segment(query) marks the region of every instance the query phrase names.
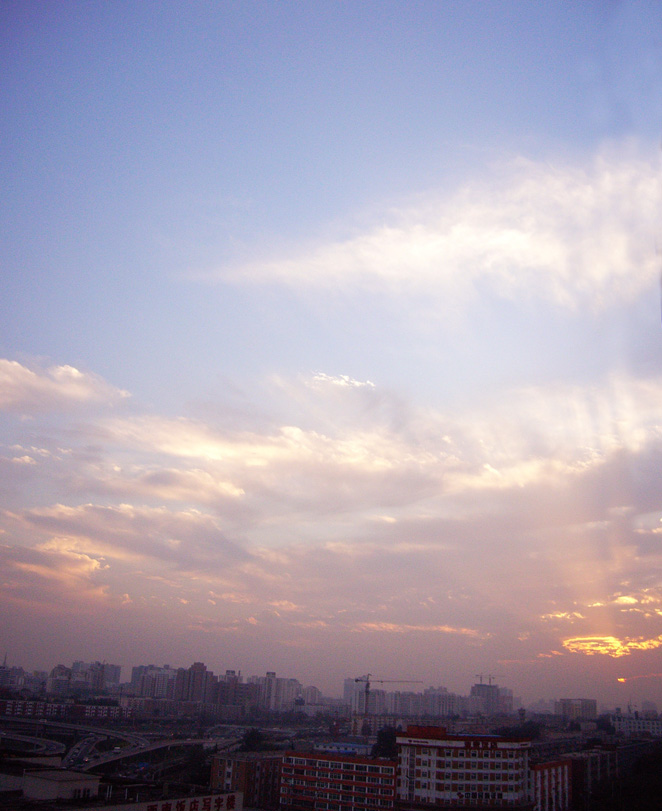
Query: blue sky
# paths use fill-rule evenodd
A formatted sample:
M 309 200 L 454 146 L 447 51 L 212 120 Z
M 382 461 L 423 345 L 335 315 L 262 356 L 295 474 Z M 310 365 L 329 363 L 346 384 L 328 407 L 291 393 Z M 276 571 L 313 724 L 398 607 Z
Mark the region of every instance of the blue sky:
M 495 672 L 524 699 L 593 693 L 603 701 L 627 703 L 622 682 L 661 702 L 662 574 L 660 551 L 660 298 L 662 83 L 662 11 L 657 3 L 320 3 L 1 3 L 0 10 L 2 78 L 2 310 L 0 322 L 0 552 L 3 557 L 2 603 L 9 658 L 37 668 L 72 659 L 106 658 L 128 666 L 145 660 L 290 674 L 335 693 L 346 675 L 403 676 L 466 692 L 475 672 Z M 169 651 L 163 651 L 163 622 L 172 630 Z

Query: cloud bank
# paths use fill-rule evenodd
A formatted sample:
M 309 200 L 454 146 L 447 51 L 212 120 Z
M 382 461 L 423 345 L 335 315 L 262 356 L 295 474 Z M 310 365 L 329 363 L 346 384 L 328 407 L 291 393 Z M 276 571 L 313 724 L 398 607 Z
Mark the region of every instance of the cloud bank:
M 345 659 L 334 671 L 360 671 L 367 657 L 388 668 L 384 639 L 397 637 L 404 651 L 424 637 L 434 641 L 421 660 L 422 675 L 432 680 L 440 644 L 470 669 L 486 659 L 538 663 L 571 656 L 594 661 L 643 655 L 659 646 L 662 597 L 656 515 L 662 515 L 656 472 L 662 460 L 662 437 L 658 417 L 662 378 L 608 377 L 600 387 L 569 385 L 511 390 L 489 408 L 451 413 L 406 406 L 376 385 L 318 372 L 280 383 L 299 409 L 307 402 L 319 430 L 294 425 L 236 431 L 192 418 L 173 419 L 151 413 L 107 415 L 118 396 L 116 388 L 96 379 L 90 395 L 99 398 L 97 417 L 59 429 L 42 439 L 58 453 L 36 453 L 30 427 L 19 448 L 30 448 L 33 503 L 0 513 L 5 575 L 0 598 L 7 609 L 24 610 L 33 590 L 41 595 L 32 608 L 39 622 L 73 590 L 94 618 L 117 611 L 139 623 L 157 609 L 176 627 L 190 630 L 182 655 L 198 637 L 215 637 L 238 657 L 250 657 L 256 645 L 278 659 L 278 644 L 314 658 L 322 647 L 339 645 Z M 84 452 L 92 438 L 97 443 L 93 454 Z

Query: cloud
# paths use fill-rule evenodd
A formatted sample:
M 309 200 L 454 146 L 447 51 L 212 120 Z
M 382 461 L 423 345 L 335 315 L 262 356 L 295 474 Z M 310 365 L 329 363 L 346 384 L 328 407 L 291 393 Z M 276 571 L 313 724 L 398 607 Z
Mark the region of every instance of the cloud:
M 210 471 L 198 468 L 184 469 L 160 466 L 142 467 L 133 464 L 128 471 L 116 466 L 109 473 L 100 468 L 93 481 L 79 476 L 77 486 L 81 489 L 97 493 L 139 500 L 175 501 L 190 504 L 213 505 L 227 512 L 235 503 L 240 501 L 245 492 L 231 482 L 215 476 Z
M 403 633 L 430 633 L 453 634 L 481 638 L 485 638 L 486 635 L 480 633 L 474 629 L 464 628 L 457 628 L 445 625 L 418 625 L 402 624 L 383 622 L 367 622 L 359 623 L 353 630 L 360 632 L 381 632 L 402 634 Z
M 247 554 L 226 537 L 216 519 L 195 510 L 179 511 L 122 504 L 114 506 L 87 504 L 75 507 L 59 504 L 51 507 L 29 509 L 20 514 L 5 513 L 2 518 L 22 536 L 37 533 L 48 539 L 45 543 L 53 544 L 56 537 L 58 549 L 77 554 L 102 556 L 121 561 L 159 561 L 184 569 L 204 568 L 232 560 L 245 559 Z
M 312 533 L 322 543 L 348 531 L 379 533 L 376 526 L 396 528 L 393 537 L 405 526 L 441 520 L 459 532 L 461 522 L 486 521 L 481 530 L 492 535 L 508 515 L 512 525 L 502 531 L 538 530 L 605 519 L 609 510 L 622 507 L 645 513 L 658 505 L 654 473 L 662 452 L 657 405 L 662 397 L 662 379 L 612 375 L 600 385 L 585 386 L 560 384 L 512 389 L 490 401 L 489 411 L 480 405 L 454 413 L 402 406 L 377 386 L 339 386 L 324 380 L 320 391 L 307 380 L 279 383 L 280 391 L 297 402 L 305 428 L 295 425 L 275 425 L 259 431 L 220 430 L 204 421 L 151 415 L 119 417 L 98 421 L 95 436 L 107 444 L 92 455 L 57 451 L 46 474 L 76 497 L 102 497 L 157 507 L 174 502 L 181 509 L 213 510 L 225 528 L 260 543 L 277 537 L 276 527 L 286 535 Z M 644 549 L 651 536 L 642 533 L 635 541 Z M 34 471 L 35 465 L 13 465 Z
M 63 544 L 56 537 L 31 549 L 20 547 L 0 546 L 0 560 L 3 572 L 3 580 L 0 598 L 3 603 L 47 612 L 68 613 L 79 610 L 80 604 L 95 604 L 106 603 L 109 599 L 108 589 L 100 576 L 105 566 L 98 557 L 74 550 Z
M 37 368 L 33 370 L 15 361 L 0 358 L 0 411 L 27 414 L 43 413 L 51 411 L 67 410 L 91 403 L 113 404 L 129 396 L 128 392 L 115 388 L 96 375 L 83 373 L 71 366 L 53 366 L 46 369 Z
M 339 386 L 345 388 L 362 388 L 364 387 L 373 388 L 376 386 L 370 381 L 358 381 L 346 375 L 332 376 L 322 372 L 318 372 L 311 377 L 309 384 L 314 387 Z
M 251 508 L 256 507 L 255 497 L 259 497 L 264 507 L 278 514 L 293 507 L 306 510 L 347 510 L 365 504 L 390 504 L 410 500 L 410 488 L 427 489 L 433 484 L 424 471 L 428 452 L 408 446 L 405 440 L 376 425 L 370 430 L 349 430 L 336 436 L 291 425 L 279 426 L 270 433 L 244 433 L 227 435 L 199 422 L 148 417 L 109 420 L 103 424 L 113 442 L 177 459 L 182 463 L 192 461 L 197 469 L 202 462 L 212 478 L 195 474 L 204 485 L 200 492 L 204 495 L 213 479 L 217 490 L 222 482 L 225 496 L 235 494 Z M 180 486 L 187 480 L 187 486 L 191 487 L 193 474 L 189 471 L 186 475 L 170 473 L 166 478 Z
M 381 222 L 348 238 L 320 243 L 285 258 L 251 262 L 219 270 L 214 279 L 235 284 L 279 283 L 301 289 L 363 290 L 410 299 L 421 296 L 433 300 L 438 313 L 446 315 L 485 288 L 505 298 L 540 297 L 564 308 L 602 310 L 630 301 L 650 285 L 660 271 L 656 248 L 662 209 L 662 176 L 658 159 L 604 150 L 587 168 L 519 159 L 495 171 L 488 182 L 470 184 L 453 192 L 384 214 Z
M 612 636 L 564 639 L 563 644 L 566 649 L 573 653 L 578 653 L 590 656 L 597 655 L 604 655 L 614 658 L 618 658 L 629 655 L 635 651 L 654 650 L 662 646 L 662 635 L 655 638 L 649 639 L 640 638 L 634 639 L 630 638 L 620 639 Z
M 587 386 L 554 383 L 538 387 L 514 388 L 484 404 L 453 411 L 418 408 L 376 385 L 322 373 L 267 382 L 294 405 L 287 425 L 263 419 L 250 430 L 155 414 L 102 416 L 55 438 L 40 434 L 9 444 L 4 477 L 15 489 L 25 480 L 24 503 L 0 515 L 3 542 L 16 544 L 3 575 L 7 600 L 45 583 L 42 594 L 61 600 L 66 584 L 135 619 L 161 609 L 179 629 L 242 640 L 279 640 L 283 647 L 345 644 L 359 662 L 366 653 L 379 658 L 385 635 L 412 652 L 422 635 L 459 653 L 472 647 L 497 658 L 537 662 L 539 653 L 559 658 L 586 651 L 648 650 L 660 618 L 657 473 L 662 457 L 659 410 L 662 379 L 614 375 Z M 11 462 L 26 455 L 37 464 Z

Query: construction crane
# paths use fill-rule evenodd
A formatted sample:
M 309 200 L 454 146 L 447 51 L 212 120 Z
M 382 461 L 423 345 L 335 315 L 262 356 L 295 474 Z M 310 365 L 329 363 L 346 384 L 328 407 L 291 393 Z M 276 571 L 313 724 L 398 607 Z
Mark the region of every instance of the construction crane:
M 365 708 L 364 706 L 365 715 L 369 715 L 369 699 L 371 684 L 376 683 L 384 684 L 385 683 L 413 683 L 422 684 L 423 682 L 419 680 L 415 680 L 391 679 L 387 680 L 379 679 L 373 679 L 371 674 L 368 673 L 366 676 L 358 677 L 353 680 L 356 682 L 361 682 L 365 683 Z
M 476 674 L 475 677 L 480 680 L 479 682 L 482 686 L 483 682 L 483 678 L 486 676 L 488 679 L 488 685 L 492 685 L 493 680 L 497 678 L 499 674 L 495 675 L 491 674 Z

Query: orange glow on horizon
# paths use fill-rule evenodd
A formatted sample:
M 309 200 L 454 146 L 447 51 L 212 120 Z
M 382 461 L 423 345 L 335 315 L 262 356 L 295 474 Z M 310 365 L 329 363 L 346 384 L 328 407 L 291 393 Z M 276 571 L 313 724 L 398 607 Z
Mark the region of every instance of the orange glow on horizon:
M 605 655 L 615 658 L 628 655 L 637 650 L 652 650 L 658 648 L 662 645 L 662 636 L 650 639 L 638 638 L 626 638 L 622 640 L 612 636 L 597 636 L 593 637 L 580 637 L 563 640 L 563 645 L 569 652 L 590 655 Z

